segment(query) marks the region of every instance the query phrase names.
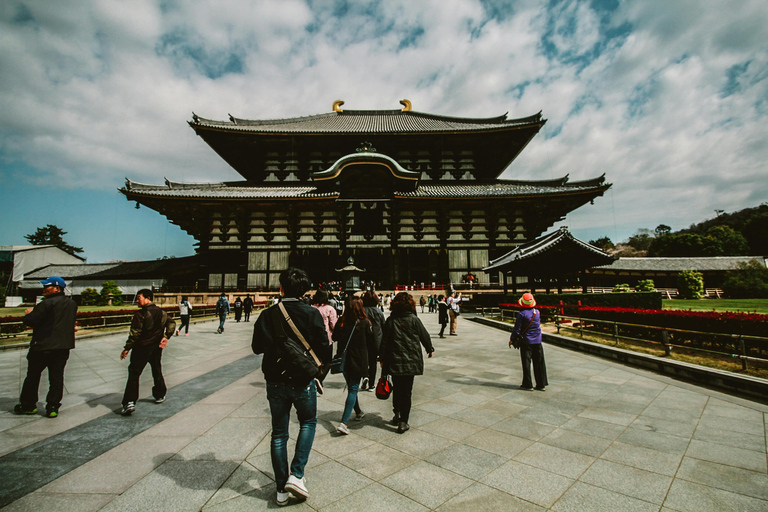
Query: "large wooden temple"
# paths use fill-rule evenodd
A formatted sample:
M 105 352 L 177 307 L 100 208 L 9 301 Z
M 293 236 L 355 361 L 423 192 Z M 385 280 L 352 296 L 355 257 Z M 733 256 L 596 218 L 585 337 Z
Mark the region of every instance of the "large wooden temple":
M 388 288 L 398 284 L 457 283 L 470 271 L 480 278 L 480 283 L 498 283 L 499 274 L 481 272 L 490 262 L 520 244 L 532 240 L 571 211 L 602 195 L 610 186 L 602 176 L 582 181 L 569 181 L 568 177 L 545 180 L 507 180 L 498 178 L 546 123 L 540 114 L 518 119 L 449 117 L 412 111 L 410 101 L 402 100 L 402 110 L 345 110 L 341 100 L 334 103 L 332 112 L 304 117 L 270 120 L 248 120 L 231 117 L 225 122 L 193 116 L 189 123 L 196 133 L 243 177 L 243 181 L 220 183 L 184 183 L 167 180 L 164 185 L 148 185 L 127 180 L 121 192 L 130 200 L 157 211 L 197 239 L 200 270 L 195 278 L 197 289 L 260 290 L 278 287 L 278 274 L 291 264 L 307 269 L 314 282 L 334 281 L 350 256 L 367 274 L 363 277 Z

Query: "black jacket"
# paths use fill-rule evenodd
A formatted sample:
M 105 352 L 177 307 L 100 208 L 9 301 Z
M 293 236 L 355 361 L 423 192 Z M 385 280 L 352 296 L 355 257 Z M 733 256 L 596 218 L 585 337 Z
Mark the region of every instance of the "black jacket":
M 75 349 L 75 329 L 77 305 L 71 298 L 65 296 L 63 291 L 46 297 L 34 307 L 33 311 L 23 317 L 22 321 L 26 325 L 33 328 L 33 334 L 30 345 L 30 351 L 41 351 L 67 349 Z
M 384 366 L 383 373 L 391 375 L 423 375 L 424 364 L 421 346 L 430 354 L 434 351 L 429 334 L 418 317 L 409 311 L 404 313 L 392 313 L 384 324 L 382 343 L 380 349 L 380 356 Z
M 374 345 L 373 347 L 377 354 L 380 347 L 385 319 L 383 312 L 376 306 L 369 306 L 364 308 L 367 315 L 371 323 L 374 339 Z M 372 347 L 369 343 L 369 349 Z
M 438 324 L 446 324 L 449 322 L 448 305 L 443 301 L 438 302 Z
M 359 319 L 355 325 L 355 330 L 350 339 L 351 330 L 352 326 L 347 325 L 341 326 L 338 322 L 333 333 L 333 338 L 337 343 L 336 356 L 340 356 L 348 345 L 344 367 L 344 375 L 353 378 L 361 378 L 368 375 L 368 350 L 369 344 L 374 343 L 373 338 L 373 332 L 370 323 L 364 319 Z
M 276 344 L 280 338 L 279 327 L 275 322 L 279 321 L 285 334 L 295 340 L 295 335 L 279 310 L 277 304 L 260 313 L 254 326 L 252 341 L 252 349 L 255 354 L 263 354 L 262 369 L 267 382 L 290 382 L 283 374 L 283 370 L 277 362 L 278 356 Z M 328 335 L 322 317 L 317 309 L 302 302 L 297 299 L 284 298 L 282 302 L 293 322 L 297 327 L 318 358 L 324 365 L 330 363 L 328 347 Z
M 149 303 L 135 312 L 131 324 L 129 336 L 123 350 L 130 350 L 136 346 L 159 345 L 163 337 L 169 338 L 173 335 L 176 325 L 175 321 L 169 317 L 165 311 L 153 303 Z

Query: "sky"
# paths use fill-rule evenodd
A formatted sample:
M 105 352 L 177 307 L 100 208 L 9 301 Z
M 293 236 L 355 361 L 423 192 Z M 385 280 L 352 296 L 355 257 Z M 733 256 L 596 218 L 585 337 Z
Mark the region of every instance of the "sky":
M 677 230 L 715 216 L 715 209 L 730 212 L 768 202 L 768 11 L 764 0 L 521 1 L 509 0 L 274 0 L 160 1 L 142 0 L 0 1 L 0 245 L 23 245 L 35 228 L 56 223 L 90 263 L 192 255 L 196 241 L 153 210 L 138 208 L 118 192 L 126 177 L 142 183 L 235 181 L 243 179 L 203 142 L 187 124 L 193 113 L 209 119 L 273 119 L 331 112 L 332 101 L 342 99 L 349 110 L 400 109 L 400 99 L 409 99 L 416 111 L 459 117 L 528 116 L 542 111 L 548 123 L 501 176 L 508 179 L 591 178 L 604 174 L 613 186 L 605 195 L 569 214 L 561 223 L 584 241 L 606 236 L 619 243 L 640 229 L 665 224 Z

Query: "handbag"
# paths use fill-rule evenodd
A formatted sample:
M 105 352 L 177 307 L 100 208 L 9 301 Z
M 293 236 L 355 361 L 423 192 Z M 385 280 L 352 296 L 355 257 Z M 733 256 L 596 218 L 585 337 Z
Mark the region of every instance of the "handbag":
M 356 323 L 350 335 L 344 350 L 341 355 L 335 356 L 332 360 L 330 370 L 331 373 L 334 374 L 342 373 L 344 371 L 344 367 L 346 358 L 346 352 L 352 337 L 356 329 Z
M 382 375 L 378 382 L 375 390 L 375 394 L 378 399 L 385 400 L 389 398 L 393 388 L 391 377 L 388 375 Z
M 532 317 L 526 328 L 522 331 L 515 337 L 511 339 L 512 345 L 515 349 L 519 349 L 521 344 L 521 340 L 523 336 L 531 325 L 533 321 L 536 317 L 538 310 L 534 309 Z
M 282 373 L 290 380 L 300 385 L 304 385 L 321 374 L 322 364 L 292 320 L 281 301 L 279 305 L 279 309 L 282 313 L 284 318 L 300 341 L 301 344 L 287 335 L 280 324 L 280 329 L 283 331 L 284 341 L 282 345 L 278 347 L 278 363 L 282 363 L 284 369 Z

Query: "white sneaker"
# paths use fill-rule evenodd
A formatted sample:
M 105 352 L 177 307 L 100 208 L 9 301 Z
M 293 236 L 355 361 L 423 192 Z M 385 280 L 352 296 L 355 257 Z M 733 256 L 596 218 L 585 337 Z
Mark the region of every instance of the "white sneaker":
M 365 416 L 366 415 L 364 411 L 359 412 L 361 413 L 356 413 L 355 420 L 358 421 L 362 421 Z
M 304 476 L 300 479 L 292 475 L 290 475 L 287 482 L 285 486 L 285 490 L 297 498 L 303 500 L 308 499 L 309 493 L 306 487 L 306 482 Z
M 290 493 L 283 491 L 284 492 L 278 491 L 277 490 L 276 497 L 276 501 L 278 506 L 284 506 L 288 505 L 290 494 Z
M 337 428 L 337 432 L 343 435 L 348 435 L 350 432 L 346 424 L 342 423 L 341 422 Z
M 135 410 L 135 403 L 133 402 L 129 402 L 125 405 L 124 405 L 121 411 L 121 415 L 126 416 L 128 416 L 132 414 Z
M 157 398 L 156 397 L 154 401 L 156 404 L 160 404 L 163 403 L 166 399 L 166 397 L 164 395 L 163 397 Z

